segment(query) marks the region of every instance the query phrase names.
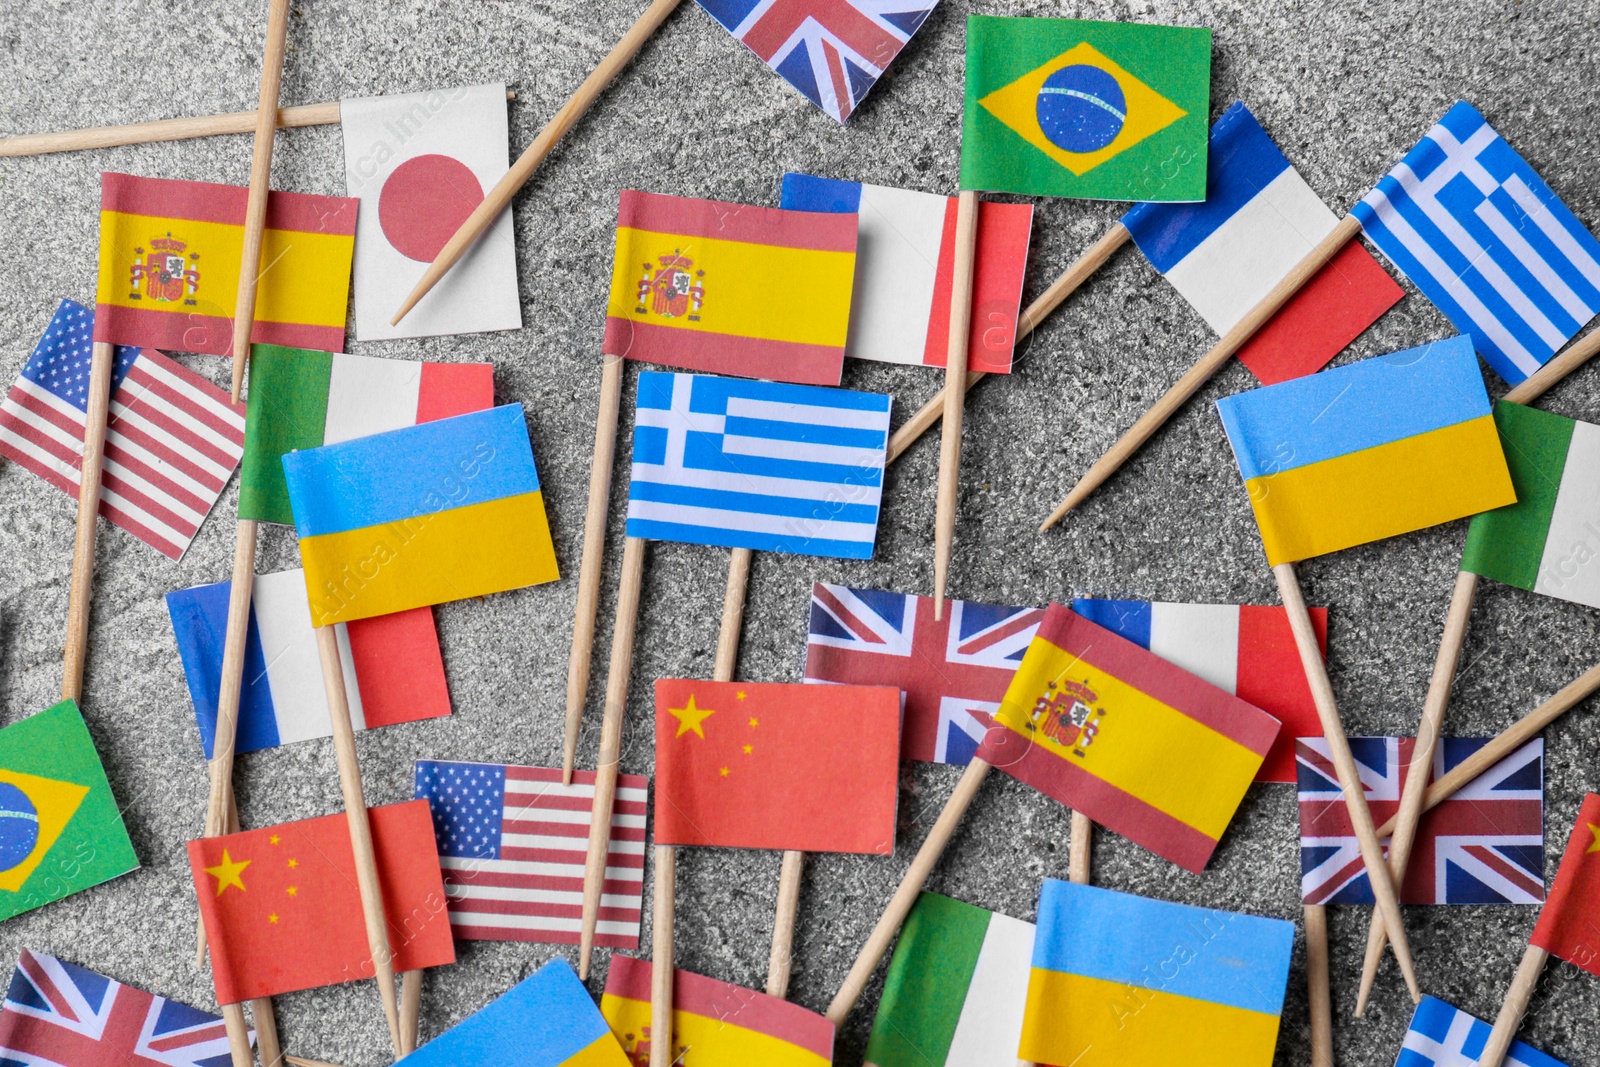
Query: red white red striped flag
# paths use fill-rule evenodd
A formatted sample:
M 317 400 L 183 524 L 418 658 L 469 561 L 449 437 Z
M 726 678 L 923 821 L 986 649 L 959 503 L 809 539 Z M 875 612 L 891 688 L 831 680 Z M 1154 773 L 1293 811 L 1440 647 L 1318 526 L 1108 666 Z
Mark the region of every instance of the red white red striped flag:
M 154 350 L 117 346 L 102 476 L 100 514 L 175 561 L 182 557 L 237 466 L 244 447 L 245 405 L 230 405 L 227 392 Z M 0 409 L 0 453 L 74 497 L 78 494 L 87 411 L 93 325 L 92 312 L 65 299 Z
M 416 763 L 415 797 L 430 801 L 453 933 L 457 938 L 578 944 L 581 921 L 584 871 L 596 773 L 577 771 L 570 786 L 562 786 L 560 769 L 423 760 Z M 596 941 L 602 947 L 636 949 L 640 936 L 648 790 L 647 777 L 619 775 Z

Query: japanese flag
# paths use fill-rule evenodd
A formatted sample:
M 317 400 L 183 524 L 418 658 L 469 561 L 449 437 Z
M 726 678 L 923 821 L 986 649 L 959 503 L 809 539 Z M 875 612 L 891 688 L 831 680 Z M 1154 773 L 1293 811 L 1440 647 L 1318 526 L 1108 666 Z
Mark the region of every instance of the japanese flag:
M 360 200 L 353 272 L 357 338 L 361 341 L 521 328 L 512 215 L 505 211 L 461 260 L 397 327 L 388 322 L 449 238 L 509 168 L 506 95 L 503 83 L 393 96 L 343 100 L 341 106 L 348 194 Z

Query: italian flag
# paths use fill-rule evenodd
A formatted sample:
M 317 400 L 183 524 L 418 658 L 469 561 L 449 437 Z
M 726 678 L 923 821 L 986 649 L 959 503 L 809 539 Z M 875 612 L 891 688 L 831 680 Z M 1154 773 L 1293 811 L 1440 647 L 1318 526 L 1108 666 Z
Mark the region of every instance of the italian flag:
M 1034 941 L 1035 925 L 925 891 L 912 909 L 896 945 L 865 1056 L 865 1067 L 1017 1067 Z
M 1470 525 L 1460 569 L 1527 590 L 1594 607 L 1600 607 L 1600 427 L 1514 403 L 1500 402 L 1493 411 L 1518 502 L 1475 516 Z
M 493 405 L 493 366 L 486 363 L 453 364 L 396 360 L 258 344 L 253 347 L 238 518 L 290 525 L 294 524 L 281 459 L 288 452 L 340 442 L 488 408 Z

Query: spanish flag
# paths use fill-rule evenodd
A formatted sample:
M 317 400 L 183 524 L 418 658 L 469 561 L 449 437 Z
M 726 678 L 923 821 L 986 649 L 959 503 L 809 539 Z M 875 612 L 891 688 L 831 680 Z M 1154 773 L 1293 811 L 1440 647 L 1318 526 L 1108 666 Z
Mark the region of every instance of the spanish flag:
M 230 355 L 239 281 L 248 188 L 231 185 L 140 177 L 110 172 L 103 174 L 95 341 L 213 355 Z M 358 200 L 274 191 L 269 195 L 254 318 L 252 341 L 335 352 L 343 349 Z
M 1370 359 L 1218 400 L 1218 409 L 1247 487 L 1270 565 L 1297 561 L 1436 525 L 1513 503 L 1517 500 L 1471 339 L 1458 337 Z
M 283 465 L 306 578 L 313 625 L 319 627 L 553 581 L 559 574 L 521 403 L 466 414 L 284 455 Z
M 1042 888 L 1019 1055 L 1024 1061 L 1085 1067 L 1270 1067 L 1273 1060 L 1295 935 L 1292 922 L 1165 902 L 1048 878 Z
M 1165 858 L 1198 874 L 1204 868 L 1280 729 L 1280 722 L 1266 713 L 1058 604 L 1050 605 L 977 753 L 978 757 Z
M 839 385 L 849 322 L 857 245 L 857 217 L 853 214 L 828 215 L 623 190 L 621 195 L 615 253 L 603 346 L 604 353 L 689 370 L 812 385 Z
M 826 1018 L 782 999 L 680 970 L 675 971 L 670 1061 L 677 1067 L 826 1067 L 832 1063 L 834 1027 Z M 651 1048 L 660 1039 L 651 1021 L 651 963 L 627 956 L 613 955 L 600 1009 L 632 1063 L 645 1067 L 651 1062 Z

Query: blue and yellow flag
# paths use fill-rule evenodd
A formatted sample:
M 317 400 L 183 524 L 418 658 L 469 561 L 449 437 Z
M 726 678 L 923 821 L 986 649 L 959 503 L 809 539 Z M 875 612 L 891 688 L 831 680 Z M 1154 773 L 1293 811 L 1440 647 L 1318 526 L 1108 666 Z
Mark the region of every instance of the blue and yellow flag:
M 630 1067 L 630 1063 L 589 994 L 566 961 L 556 958 L 487 1006 L 399 1061 L 395 1067 L 457 1067 L 468 1064 L 516 1064 L 525 1067 Z
M 1019 1057 L 1027 1061 L 1083 1067 L 1271 1067 L 1296 932 L 1292 922 L 1171 903 L 1049 878 L 1042 890 Z
M 1458 336 L 1218 400 L 1218 408 L 1248 490 L 1270 565 L 1297 561 L 1440 524 L 1516 502 L 1516 495 L 1471 341 Z
M 305 572 L 313 625 L 319 627 L 548 582 L 560 577 L 521 404 L 512 404 L 288 454 L 283 464 Z

